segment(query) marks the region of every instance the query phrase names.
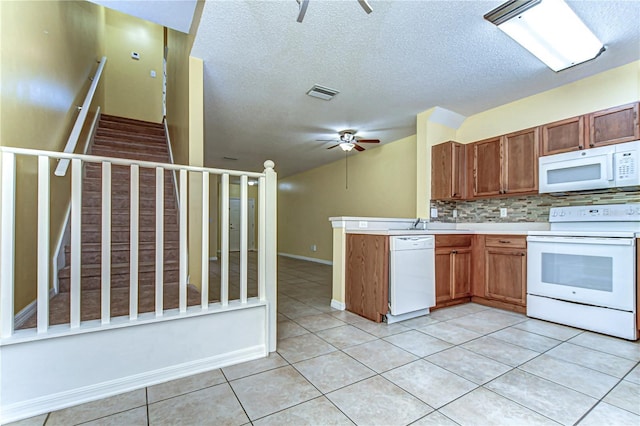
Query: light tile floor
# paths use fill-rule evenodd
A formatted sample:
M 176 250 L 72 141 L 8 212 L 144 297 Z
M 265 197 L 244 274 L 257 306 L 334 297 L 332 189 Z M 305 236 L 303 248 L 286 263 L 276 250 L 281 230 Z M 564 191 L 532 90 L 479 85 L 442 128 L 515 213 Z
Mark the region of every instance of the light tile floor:
M 528 318 L 524 316 L 475 304 L 467 304 L 435 311 L 431 315 L 391 325 L 376 324 L 344 311 L 330 309 L 331 270 L 329 266 L 280 257 L 279 262 L 279 351 L 266 358 L 189 377 L 17 422 L 22 425 L 159 425 L 170 424 L 193 425 L 349 425 L 489 425 L 561 424 L 600 425 L 640 425 L 640 344 Z

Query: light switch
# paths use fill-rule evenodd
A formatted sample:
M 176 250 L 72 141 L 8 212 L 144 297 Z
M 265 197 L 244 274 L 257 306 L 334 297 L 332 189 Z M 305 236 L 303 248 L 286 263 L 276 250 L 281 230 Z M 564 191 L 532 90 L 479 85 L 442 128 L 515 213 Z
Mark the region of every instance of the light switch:
M 500 208 L 500 217 L 503 218 L 507 217 L 507 208 Z
M 436 208 L 431 208 L 431 210 L 430 214 L 432 218 L 437 218 L 438 216 L 438 209 Z

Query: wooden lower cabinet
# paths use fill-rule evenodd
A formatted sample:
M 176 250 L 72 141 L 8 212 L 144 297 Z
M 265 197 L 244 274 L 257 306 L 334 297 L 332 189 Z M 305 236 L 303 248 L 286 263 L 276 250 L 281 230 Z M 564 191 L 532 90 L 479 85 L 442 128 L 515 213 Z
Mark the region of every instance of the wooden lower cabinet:
M 389 241 L 388 236 L 359 234 L 347 234 L 346 245 L 346 273 L 345 298 L 346 310 L 380 323 L 388 310 L 389 257 Z
M 435 270 L 436 292 L 436 308 L 469 301 L 471 294 L 471 262 L 472 258 L 471 239 L 471 235 L 437 235 L 435 239 Z

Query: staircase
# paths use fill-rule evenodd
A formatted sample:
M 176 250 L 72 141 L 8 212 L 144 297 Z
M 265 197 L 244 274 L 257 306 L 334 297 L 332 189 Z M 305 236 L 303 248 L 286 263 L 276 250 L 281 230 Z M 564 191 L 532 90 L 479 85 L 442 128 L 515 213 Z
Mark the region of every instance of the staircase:
M 81 277 L 81 321 L 99 319 L 101 303 L 101 249 L 102 169 L 99 163 L 87 163 L 84 170 L 82 197 Z M 164 125 L 116 117 L 102 114 L 90 153 L 97 156 L 123 158 L 164 163 L 170 163 Z M 130 173 L 129 167 L 112 165 L 111 266 L 111 317 L 129 315 L 130 265 Z M 140 167 L 139 172 L 139 188 L 138 313 L 153 312 L 155 308 L 155 202 L 156 182 L 155 169 Z M 177 308 L 179 299 L 179 243 L 178 214 L 173 174 L 164 172 L 164 249 L 163 296 L 165 309 Z M 70 261 L 70 246 L 65 246 L 65 267 L 59 271 L 59 293 L 50 300 L 50 325 L 69 322 Z M 200 304 L 200 295 L 195 287 L 188 286 L 188 305 Z M 31 328 L 36 326 L 36 314 L 22 324 L 19 328 Z

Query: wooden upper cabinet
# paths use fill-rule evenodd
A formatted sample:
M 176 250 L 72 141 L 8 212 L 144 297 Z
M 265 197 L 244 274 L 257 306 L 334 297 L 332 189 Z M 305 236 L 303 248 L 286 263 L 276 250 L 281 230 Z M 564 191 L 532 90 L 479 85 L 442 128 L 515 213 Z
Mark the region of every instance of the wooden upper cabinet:
M 579 150 L 585 148 L 585 116 L 580 116 L 562 120 L 547 124 L 542 126 L 542 142 L 541 155 L 545 156 L 558 153 Z
M 473 143 L 469 145 L 470 154 L 468 157 L 471 161 L 470 165 L 472 170 L 471 176 L 470 195 L 473 197 L 483 197 L 501 194 L 502 189 L 501 180 L 501 165 L 502 161 L 501 138 L 498 137 Z
M 640 139 L 640 128 L 638 118 L 638 103 L 632 103 L 592 113 L 588 115 L 589 129 L 589 147 L 594 147 L 632 141 Z
M 539 127 L 529 129 L 509 134 L 504 136 L 502 141 L 503 159 L 503 177 L 502 194 L 509 194 L 536 193 L 538 190 L 538 167 L 539 145 Z
M 508 194 L 520 194 L 537 193 L 538 183 L 539 128 L 531 128 L 506 135 L 470 144 L 468 150 L 468 158 L 472 164 L 469 182 L 469 192 L 470 198 L 477 198 Z
M 432 146 L 431 190 L 431 198 L 437 200 L 460 199 L 464 198 L 465 194 L 465 182 L 466 172 L 465 161 L 466 157 L 465 152 L 465 146 L 456 142 L 451 141 Z

